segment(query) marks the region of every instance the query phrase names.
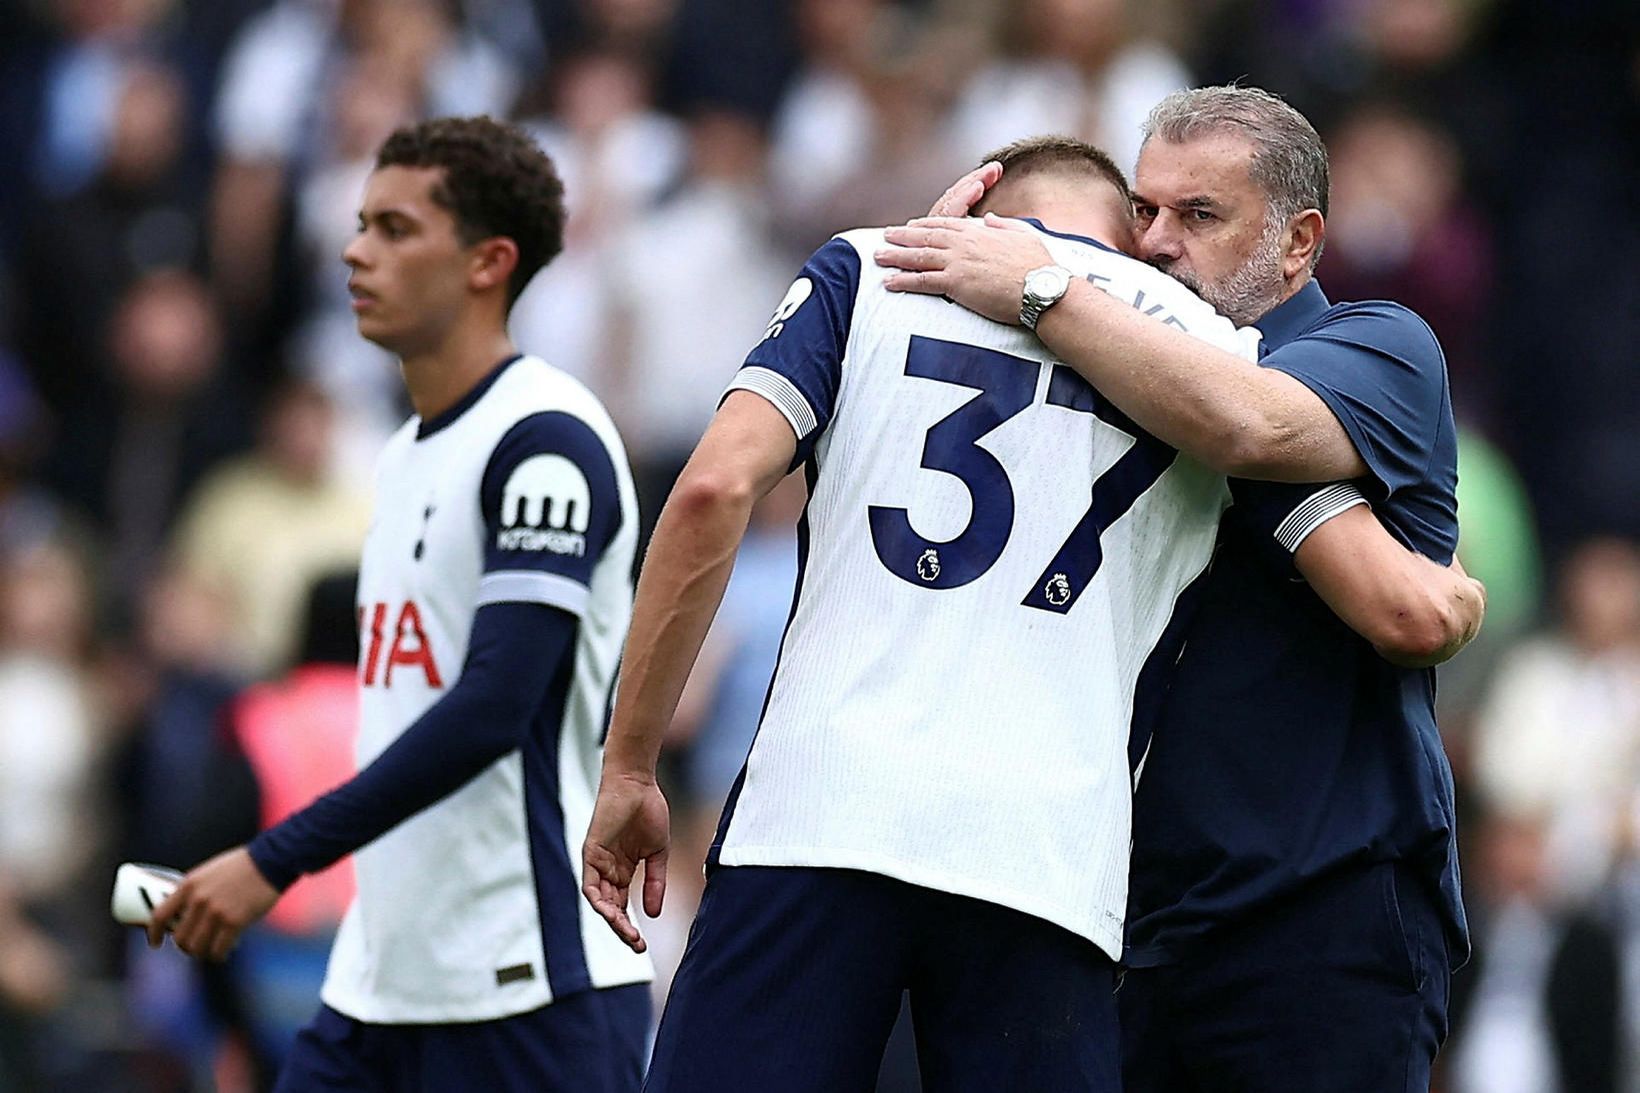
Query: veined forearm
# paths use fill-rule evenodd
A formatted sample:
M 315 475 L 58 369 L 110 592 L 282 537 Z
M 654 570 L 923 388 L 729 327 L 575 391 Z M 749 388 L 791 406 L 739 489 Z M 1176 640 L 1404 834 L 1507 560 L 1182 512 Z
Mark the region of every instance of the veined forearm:
M 663 738 L 724 593 L 755 500 L 750 493 L 730 489 L 691 476 L 687 469 L 660 516 L 641 574 L 621 670 L 617 700 L 606 746 L 606 767 L 652 774 L 657 764 Z
M 1086 282 L 1075 282 L 1064 298 L 1041 318 L 1037 330 L 1044 343 L 1150 434 L 1213 469 L 1239 477 L 1279 481 L 1319 481 L 1355 477 L 1366 469 L 1347 434 L 1323 402 L 1299 382 L 1280 372 L 1263 368 L 1148 317 Z

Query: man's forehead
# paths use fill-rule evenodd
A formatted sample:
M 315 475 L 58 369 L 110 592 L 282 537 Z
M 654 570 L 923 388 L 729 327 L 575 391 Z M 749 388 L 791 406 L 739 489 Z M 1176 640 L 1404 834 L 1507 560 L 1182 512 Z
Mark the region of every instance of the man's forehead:
M 392 165 L 375 169 L 368 178 L 361 203 L 361 213 L 366 214 L 394 209 L 421 216 L 428 216 L 439 207 L 432 197 L 432 191 L 442 179 L 442 168 Z
M 1210 133 L 1180 143 L 1157 136 L 1147 140 L 1141 150 L 1135 174 L 1135 190 L 1137 195 L 1148 200 L 1160 200 L 1164 192 L 1171 202 L 1184 197 L 1230 196 L 1230 191 L 1256 188 L 1251 175 L 1254 144 L 1249 138 L 1233 133 Z

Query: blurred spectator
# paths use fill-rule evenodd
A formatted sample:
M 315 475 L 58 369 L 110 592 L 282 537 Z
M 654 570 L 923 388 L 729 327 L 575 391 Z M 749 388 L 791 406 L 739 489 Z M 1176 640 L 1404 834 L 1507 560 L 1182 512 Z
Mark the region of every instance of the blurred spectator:
M 726 111 L 705 110 L 690 121 L 689 177 L 677 194 L 635 222 L 618 243 L 612 258 L 610 343 L 612 373 L 603 393 L 628 445 L 646 528 L 651 526 L 675 478 L 711 416 L 728 377 L 759 338 L 797 264 L 773 246 L 764 175 L 765 140 L 755 120 Z
M 176 865 L 197 861 L 245 840 L 258 829 L 259 794 L 253 773 L 231 732 L 229 714 L 243 683 L 231 664 L 227 609 L 220 596 L 175 568 L 166 568 L 143 588 L 140 643 L 119 682 L 127 724 L 121 727 L 123 746 L 116 765 L 121 807 L 121 859 Z M 138 932 L 127 936 L 127 996 L 132 1019 L 146 1040 L 187 1061 L 194 1074 L 208 1074 L 222 1052 L 224 1033 L 243 1029 L 246 1021 L 232 983 L 233 968 L 176 961 L 174 952 L 149 950 Z
M 58 446 L 48 471 L 64 497 L 89 514 L 106 538 L 106 566 L 121 579 L 113 589 L 117 603 L 123 603 L 152 570 L 181 500 L 214 463 L 244 446 L 247 432 L 244 407 L 234 398 L 231 377 L 221 374 L 222 333 L 211 301 L 199 279 L 177 269 L 164 269 L 141 276 L 118 303 L 108 335 L 112 388 L 74 407 L 63 420 L 63 433 L 73 441 Z
M 1472 962 L 1453 979 L 1452 1033 L 1443 1055 L 1443 1072 L 1450 1076 L 1451 1093 L 1617 1093 L 1622 1070 L 1621 1015 L 1624 1010 L 1616 933 L 1605 916 L 1559 901 L 1550 880 L 1543 832 L 1530 817 L 1492 816 L 1468 842 L 1478 851 L 1470 861 L 1466 898 L 1475 941 Z
M 1447 360 L 1455 414 L 1470 424 L 1485 424 L 1491 416 L 1490 376 L 1484 365 L 1483 323 L 1494 277 L 1491 235 L 1462 189 L 1460 154 L 1450 136 L 1432 124 L 1394 106 L 1370 105 L 1354 109 L 1330 136 L 1332 197 L 1327 222 L 1327 248 L 1320 274 L 1331 297 L 1340 300 L 1388 299 L 1410 307 L 1426 320 L 1440 340 Z
M 871 39 L 870 51 L 856 59 L 847 84 L 818 89 L 827 94 L 846 88 L 858 94 L 862 109 L 857 148 L 847 133 L 836 134 L 841 150 L 849 155 L 847 163 L 839 156 L 830 166 L 844 173 L 829 177 L 825 158 L 820 160 L 809 184 L 794 182 L 801 172 L 795 157 L 785 163 L 793 179 L 773 189 L 780 208 L 779 231 L 798 253 L 808 254 L 838 230 L 900 222 L 926 212 L 931 196 L 940 193 L 953 177 L 974 165 L 975 160 L 956 157 L 941 123 L 955 93 L 953 55 L 961 56 L 961 38 L 924 32 L 911 24 L 898 24 L 885 11 L 882 28 L 900 32 Z M 809 115 L 782 113 L 789 139 L 815 141 L 831 107 L 820 101 L 791 100 L 792 110 L 809 110 Z M 798 94 L 814 87 L 805 80 L 797 86 Z M 866 49 L 866 44 L 857 42 L 847 48 Z
M 766 3 L 753 0 L 591 0 L 596 8 L 676 8 L 671 22 L 668 60 L 663 101 L 674 110 L 691 111 L 708 104 L 766 122 L 796 64 L 791 3 Z
M 17 361 L 0 348 L 0 558 L 66 535 L 66 520 L 60 504 L 30 481 L 31 471 L 43 452 L 48 433 L 42 407 Z
M 387 69 L 386 56 L 364 56 L 342 64 L 328 93 L 333 124 L 328 155 L 294 185 L 296 261 L 306 307 L 292 332 L 289 360 L 296 374 L 313 380 L 328 395 L 341 418 L 334 463 L 343 476 L 362 484 L 370 483 L 381 446 L 407 415 L 395 358 L 359 336 L 346 287 L 347 272 L 340 255 L 358 229 L 358 208 L 379 147 L 393 130 L 416 116 L 414 90 Z
M 222 155 L 215 182 L 211 228 L 214 273 L 225 303 L 239 316 L 261 315 L 274 282 L 286 193 L 300 189 L 303 178 L 336 155 L 331 142 L 347 128 L 338 124 L 333 90 L 358 58 L 376 58 L 375 78 L 399 81 L 418 115 L 505 113 L 516 95 L 519 77 L 505 54 L 465 26 L 459 6 L 440 0 L 279 0 L 245 26 L 230 48 L 216 105 L 215 133 Z
M 1018 5 L 998 7 L 996 17 L 1005 55 L 973 77 L 958 104 L 950 132 L 955 152 L 967 161 L 1019 138 L 1055 132 L 1085 140 L 1106 149 L 1123 171 L 1131 175 L 1137 160 L 1143 120 L 1160 98 L 1189 84 L 1189 74 L 1180 60 L 1163 43 L 1131 37 L 1125 0 L 1022 0 Z
M 0 1088 L 28 1090 L 60 1063 L 55 1048 L 67 1032 L 65 1007 L 79 971 L 69 953 L 88 949 L 87 873 L 104 836 L 96 775 L 106 736 L 84 671 L 89 638 L 89 590 L 83 565 L 61 544 L 46 543 L 0 558 Z
M 34 273 L 19 286 L 23 300 L 19 313 L 18 345 L 47 401 L 63 414 L 93 395 L 98 382 L 95 368 L 103 353 L 98 342 L 120 297 L 138 276 L 160 268 L 191 268 L 203 254 L 198 197 L 186 180 L 181 159 L 186 134 L 187 106 L 182 78 L 173 69 L 147 62 L 133 62 L 121 68 L 112 98 L 105 154 L 87 185 L 40 205 L 25 225 L 21 259 Z
M 253 453 L 219 468 L 204 480 L 180 518 L 175 547 L 178 564 L 194 579 L 223 595 L 229 616 L 230 643 L 237 664 L 252 675 L 268 676 L 290 664 L 299 634 L 303 597 L 317 576 L 356 562 L 369 522 L 369 497 L 331 475 L 334 417 L 330 401 L 315 386 L 293 381 L 274 394 L 265 410 L 259 445 Z
M 552 159 L 564 184 L 568 214 L 564 252 L 533 279 L 513 309 L 510 331 L 516 344 L 599 389 L 605 387 L 611 298 L 606 281 L 611 245 L 678 183 L 686 165 L 687 135 L 680 122 L 654 109 L 650 74 L 634 54 L 601 47 L 566 57 L 552 81 L 551 113 L 535 119 L 530 127 Z
M 307 589 L 304 628 L 294 667 L 280 679 L 250 688 L 236 701 L 232 716 L 235 736 L 254 773 L 261 802 L 260 827 L 268 828 L 353 775 L 358 711 L 357 669 L 358 649 L 355 609 L 356 574 L 350 572 L 321 578 Z M 267 917 L 242 937 L 235 981 L 257 1053 L 269 1072 L 277 1070 L 298 1028 L 309 1021 L 323 979 L 331 942 L 353 893 L 352 866 L 346 859 L 317 874 L 298 879 Z
M 1584 898 L 1606 882 L 1619 851 L 1640 776 L 1640 552 L 1632 543 L 1597 539 L 1581 546 L 1567 561 L 1559 581 L 1561 618 L 1557 631 L 1525 643 L 1505 659 L 1475 723 L 1475 770 L 1485 801 L 1505 817 L 1542 817 L 1548 850 L 1545 882 L 1551 891 L 1575 898 Z

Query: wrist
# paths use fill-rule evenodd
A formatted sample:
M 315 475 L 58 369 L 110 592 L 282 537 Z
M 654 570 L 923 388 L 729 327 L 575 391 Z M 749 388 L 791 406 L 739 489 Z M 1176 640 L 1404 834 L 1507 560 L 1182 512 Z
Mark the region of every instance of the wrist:
M 1027 271 L 1023 282 L 1019 315 L 1019 323 L 1034 332 L 1041 317 L 1062 300 L 1068 291 L 1073 278 L 1071 272 L 1063 266 L 1051 263 Z

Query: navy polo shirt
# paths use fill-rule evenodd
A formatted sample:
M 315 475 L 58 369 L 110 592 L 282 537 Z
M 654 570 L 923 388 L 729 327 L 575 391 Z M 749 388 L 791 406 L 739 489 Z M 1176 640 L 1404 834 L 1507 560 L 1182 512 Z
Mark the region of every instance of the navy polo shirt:
M 1467 928 L 1459 894 L 1452 779 L 1434 718 L 1434 671 L 1396 668 L 1338 619 L 1299 577 L 1292 561 L 1294 524 L 1307 522 L 1348 487 L 1231 481 L 1235 502 L 1221 526 L 1219 545 L 1169 691 L 1162 702 L 1135 794 L 1127 962 L 1138 967 L 1177 962 L 1221 926 L 1242 920 L 1340 868 L 1403 861 L 1423 878 L 1446 919 L 1454 967 L 1468 956 Z M 1442 352 L 1429 327 L 1412 311 L 1387 302 L 1331 304 L 1314 281 L 1257 322 L 1266 342 L 1262 365 L 1286 371 L 1314 391 L 1338 415 L 1369 470 L 1353 483 L 1397 539 L 1442 564 L 1449 562 L 1457 541 L 1455 431 Z

